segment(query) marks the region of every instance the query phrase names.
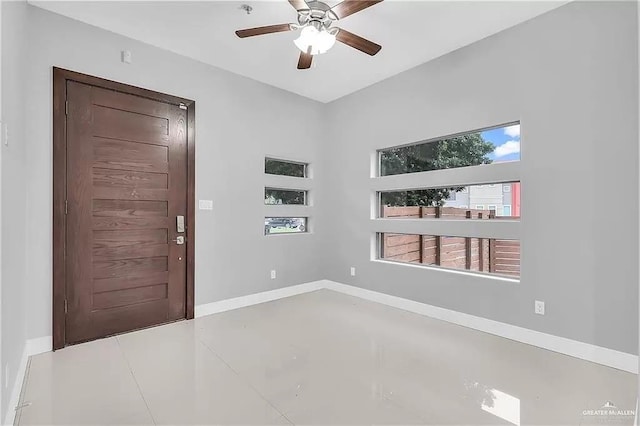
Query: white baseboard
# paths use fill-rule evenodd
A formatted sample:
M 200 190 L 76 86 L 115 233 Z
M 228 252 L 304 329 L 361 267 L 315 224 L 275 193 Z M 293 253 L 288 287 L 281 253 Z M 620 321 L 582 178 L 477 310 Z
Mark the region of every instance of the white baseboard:
M 46 352 L 50 352 L 52 349 L 52 336 L 39 337 L 41 338 L 30 339 L 26 341 L 15 381 L 13 385 L 11 395 L 3 425 L 13 425 L 15 419 L 16 409 L 18 405 L 29 357 L 35 355 Z
M 26 372 L 27 364 L 29 356 L 27 350 L 28 342 L 25 342 L 25 345 L 15 381 L 14 381 L 10 398 L 6 412 L 3 425 L 8 426 L 13 425 L 16 413 L 16 408 L 18 405 L 23 382 Z
M 45 336 L 40 338 L 30 339 L 27 342 L 26 348 L 27 350 L 28 356 L 36 355 L 38 354 L 52 351 L 52 336 Z
M 357 287 L 326 280 L 325 288 L 426 316 L 488 333 L 509 339 L 596 363 L 636 374 L 638 374 L 638 356 L 623 352 L 561 337 L 540 332 L 492 320 L 438 307 Z
M 197 318 L 202 316 L 209 315 L 258 304 L 271 301 L 296 295 L 306 293 L 325 288 L 325 280 L 321 280 L 282 288 L 274 290 L 262 292 L 240 297 L 200 305 L 196 305 L 195 310 L 195 317 Z

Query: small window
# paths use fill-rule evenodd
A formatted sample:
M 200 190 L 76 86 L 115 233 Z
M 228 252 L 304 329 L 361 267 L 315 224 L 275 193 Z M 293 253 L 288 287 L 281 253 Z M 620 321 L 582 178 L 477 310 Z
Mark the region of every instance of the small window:
M 450 269 L 462 270 L 520 278 L 520 241 L 512 240 L 488 238 L 462 237 L 384 233 L 378 233 L 378 259 L 383 260 L 404 263 L 443 267 Z
M 489 205 L 488 208 L 488 210 L 496 212 L 497 208 L 497 206 L 495 205 Z
M 503 211 L 502 216 L 510 217 L 511 215 L 511 206 L 509 205 L 504 205 L 503 207 Z
M 308 232 L 307 223 L 307 217 L 265 217 L 265 228 L 264 233 L 265 235 L 274 234 L 299 233 Z
M 511 185 L 503 185 L 503 192 L 507 193 L 510 192 L 511 192 Z
M 386 149 L 379 151 L 379 176 L 385 176 L 445 169 L 480 165 L 508 161 L 520 161 L 520 124 L 513 125 L 496 127 L 478 131 L 467 132 L 404 146 Z
M 268 174 L 288 176 L 304 178 L 307 177 L 307 164 L 288 161 L 265 158 L 265 173 Z
M 265 205 L 307 205 L 307 192 L 302 190 L 274 189 L 276 188 L 265 188 Z
M 484 210 L 484 205 L 476 205 L 475 209 L 476 208 L 478 210 Z

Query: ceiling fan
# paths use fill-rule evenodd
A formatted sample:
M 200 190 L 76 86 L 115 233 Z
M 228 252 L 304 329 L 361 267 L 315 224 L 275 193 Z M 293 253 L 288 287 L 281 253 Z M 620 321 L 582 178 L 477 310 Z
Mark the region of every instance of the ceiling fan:
M 345 0 L 332 7 L 321 1 L 287 0 L 298 11 L 297 23 L 272 25 L 240 30 L 235 32 L 238 37 L 243 38 L 274 33 L 296 30 L 301 30 L 300 37 L 293 42 L 301 51 L 297 69 L 310 69 L 313 55 L 325 53 L 338 41 L 372 56 L 376 54 L 381 50 L 382 46 L 340 28 L 332 26 L 333 22 L 344 18 L 378 3 L 383 0 Z

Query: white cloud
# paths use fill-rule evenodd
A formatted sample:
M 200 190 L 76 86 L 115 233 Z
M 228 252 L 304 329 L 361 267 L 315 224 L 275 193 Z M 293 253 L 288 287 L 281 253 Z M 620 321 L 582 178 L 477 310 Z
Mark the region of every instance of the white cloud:
M 501 157 L 520 152 L 520 141 L 511 140 L 506 142 L 503 144 L 496 147 L 493 154 L 497 157 Z
M 515 138 L 519 138 L 520 136 L 520 125 L 518 124 L 519 125 L 514 125 L 504 128 L 504 133 L 509 136 Z

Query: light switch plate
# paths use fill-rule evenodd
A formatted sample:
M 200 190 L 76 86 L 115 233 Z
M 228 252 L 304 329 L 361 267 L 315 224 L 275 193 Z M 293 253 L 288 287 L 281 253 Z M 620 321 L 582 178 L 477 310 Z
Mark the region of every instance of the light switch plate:
M 0 124 L 1 138 L 4 146 L 8 146 L 9 144 L 9 135 L 8 126 L 5 122 L 0 122 Z
M 355 276 L 356 274 L 356 269 L 355 267 L 351 267 L 350 270 L 350 272 L 351 276 Z
M 199 209 L 202 210 L 212 210 L 213 208 L 213 201 L 211 200 L 199 200 Z
M 121 52 L 121 60 L 123 63 L 130 64 L 132 63 L 132 55 L 131 51 L 126 50 Z
M 271 274 L 270 275 L 271 279 L 276 279 L 276 270 L 271 270 Z

